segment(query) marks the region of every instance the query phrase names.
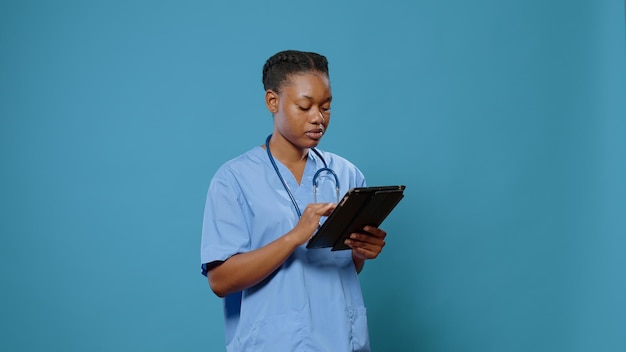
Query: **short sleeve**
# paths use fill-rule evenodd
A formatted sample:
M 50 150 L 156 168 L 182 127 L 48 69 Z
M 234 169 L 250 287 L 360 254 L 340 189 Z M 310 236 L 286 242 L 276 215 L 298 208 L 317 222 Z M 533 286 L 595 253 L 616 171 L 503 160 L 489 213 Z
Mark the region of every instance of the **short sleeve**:
M 210 184 L 206 200 L 203 219 L 201 250 L 201 258 L 202 274 L 206 275 L 210 264 L 224 261 L 236 254 L 248 251 L 250 246 L 250 234 L 248 228 L 249 218 L 246 214 L 242 192 L 235 177 L 228 169 L 223 167 L 216 174 Z
M 363 174 L 359 169 L 355 167 L 356 171 L 356 182 L 355 180 L 356 187 L 366 187 L 367 185 L 365 178 Z

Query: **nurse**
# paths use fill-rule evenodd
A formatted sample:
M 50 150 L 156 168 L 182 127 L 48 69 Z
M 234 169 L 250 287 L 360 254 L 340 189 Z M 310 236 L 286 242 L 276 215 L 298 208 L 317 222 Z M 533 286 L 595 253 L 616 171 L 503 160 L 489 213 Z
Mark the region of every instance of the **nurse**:
M 335 208 L 337 180 L 342 196 L 351 188 L 365 186 L 365 178 L 356 166 L 338 155 L 315 148 L 326 133 L 330 122 L 332 97 L 326 57 L 315 53 L 289 50 L 277 53 L 268 59 L 263 68 L 263 81 L 266 107 L 273 116 L 273 131 L 265 143 L 226 163 L 219 168 L 210 183 L 204 213 L 201 250 L 202 273 L 208 277 L 209 284 L 214 293 L 223 298 L 227 351 L 370 351 L 366 312 L 357 276 L 366 260 L 376 258 L 385 244 L 386 231 L 368 226 L 345 242 L 352 250 L 306 249 L 306 244 L 323 220 Z M 320 203 L 314 203 L 313 175 L 325 166 L 334 171 L 320 173 L 316 197 Z

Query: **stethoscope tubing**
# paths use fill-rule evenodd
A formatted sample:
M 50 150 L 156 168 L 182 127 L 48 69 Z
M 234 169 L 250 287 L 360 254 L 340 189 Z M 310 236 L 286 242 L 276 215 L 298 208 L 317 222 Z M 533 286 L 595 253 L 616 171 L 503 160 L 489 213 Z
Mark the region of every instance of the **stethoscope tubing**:
M 336 193 L 337 203 L 339 200 L 340 189 L 339 180 L 337 174 L 330 168 L 321 154 L 316 148 L 310 148 L 320 159 L 323 163 L 324 167 L 317 170 L 312 179 L 313 187 L 314 198 L 314 202 L 317 203 L 316 191 L 318 184 L 318 179 L 319 175 L 323 172 L 327 172 L 333 175 L 335 181 L 336 187 Z M 280 171 L 270 150 L 269 144 L 272 134 L 267 137 L 265 144 L 267 154 L 274 169 L 282 184 L 290 198 L 293 205 L 299 218 L 303 215 L 292 193 Z

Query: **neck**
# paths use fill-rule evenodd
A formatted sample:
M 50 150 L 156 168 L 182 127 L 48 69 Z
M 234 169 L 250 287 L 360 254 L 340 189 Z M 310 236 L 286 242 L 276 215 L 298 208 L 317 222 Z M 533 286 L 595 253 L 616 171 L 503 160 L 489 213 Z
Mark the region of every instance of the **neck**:
M 274 133 L 271 138 L 269 142 L 270 147 L 272 155 L 286 165 L 295 164 L 302 162 L 306 160 L 308 156 L 309 148 L 300 148 L 294 145 L 290 142 L 278 134 Z

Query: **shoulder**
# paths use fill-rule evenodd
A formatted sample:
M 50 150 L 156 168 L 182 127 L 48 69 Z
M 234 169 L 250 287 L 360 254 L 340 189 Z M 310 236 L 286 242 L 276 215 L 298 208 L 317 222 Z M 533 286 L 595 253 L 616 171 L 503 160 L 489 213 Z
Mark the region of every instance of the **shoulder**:
M 258 170 L 259 168 L 264 166 L 263 160 L 262 158 L 265 152 L 261 147 L 254 147 L 246 152 L 226 162 L 219 167 L 215 174 L 214 178 L 221 177 L 233 177 L 249 175 L 250 171 Z
M 219 167 L 213 176 L 210 183 L 210 188 L 215 192 L 219 192 L 228 190 L 232 191 L 239 190 L 246 187 L 244 185 L 253 181 L 253 178 L 257 177 L 263 172 L 264 164 L 262 158 L 265 152 L 261 147 L 255 147 L 240 155 L 226 162 Z

